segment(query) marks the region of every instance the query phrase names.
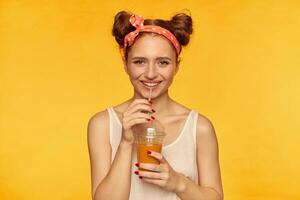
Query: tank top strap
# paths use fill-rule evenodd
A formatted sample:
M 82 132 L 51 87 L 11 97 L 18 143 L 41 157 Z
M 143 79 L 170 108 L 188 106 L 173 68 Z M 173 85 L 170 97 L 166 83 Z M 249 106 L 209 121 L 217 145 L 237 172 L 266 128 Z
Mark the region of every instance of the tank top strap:
M 114 158 L 118 147 L 121 140 L 122 132 L 122 126 L 120 121 L 115 111 L 112 107 L 108 107 L 107 109 L 109 116 L 109 129 L 110 143 L 112 150 L 111 160 L 112 162 Z
M 194 144 L 194 149 L 196 153 L 196 137 L 197 127 L 198 117 L 198 113 L 197 111 L 193 109 L 192 118 L 191 116 L 192 121 L 191 119 L 192 123 L 192 133 Z
M 192 109 L 187 119 L 185 126 L 182 131 L 182 135 L 181 139 L 182 141 L 180 142 L 192 144 L 194 148 L 193 149 L 194 152 L 196 152 L 196 133 L 198 117 L 198 112 L 194 109 Z

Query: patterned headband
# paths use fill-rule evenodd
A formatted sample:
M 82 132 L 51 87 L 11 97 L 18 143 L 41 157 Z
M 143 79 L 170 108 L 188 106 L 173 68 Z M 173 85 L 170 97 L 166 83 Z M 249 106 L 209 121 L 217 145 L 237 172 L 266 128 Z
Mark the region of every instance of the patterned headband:
M 162 35 L 168 39 L 173 45 L 175 48 L 178 55 L 180 54 L 181 48 L 179 43 L 175 36 L 169 31 L 166 29 L 159 26 L 151 25 L 143 25 L 144 19 L 142 16 L 132 15 L 129 20 L 131 24 L 137 29 L 129 33 L 125 36 L 124 43 L 124 56 L 127 47 L 132 45 L 133 44 L 135 39 L 141 31 L 142 32 L 151 32 L 156 33 Z

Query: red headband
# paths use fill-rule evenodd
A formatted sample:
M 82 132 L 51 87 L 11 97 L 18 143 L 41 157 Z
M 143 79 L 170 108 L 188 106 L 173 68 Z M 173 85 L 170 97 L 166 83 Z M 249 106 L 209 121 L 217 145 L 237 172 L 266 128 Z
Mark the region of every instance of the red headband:
M 181 48 L 179 43 L 176 38 L 171 32 L 166 29 L 159 26 L 151 25 L 145 25 L 143 24 L 144 20 L 143 17 L 135 15 L 132 15 L 129 20 L 131 24 L 135 27 L 136 27 L 136 30 L 129 33 L 125 36 L 124 43 L 124 56 L 127 47 L 132 45 L 133 44 L 135 39 L 141 31 L 142 32 L 151 32 L 159 34 L 164 36 L 172 43 L 175 48 L 178 55 L 180 54 Z

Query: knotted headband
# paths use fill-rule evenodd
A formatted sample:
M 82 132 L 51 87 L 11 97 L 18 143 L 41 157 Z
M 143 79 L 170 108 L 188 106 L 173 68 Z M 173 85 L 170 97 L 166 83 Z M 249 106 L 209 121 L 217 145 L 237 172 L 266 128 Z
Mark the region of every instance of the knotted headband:
M 124 56 L 127 47 L 132 45 L 134 43 L 135 39 L 139 34 L 141 32 L 150 32 L 159 34 L 164 36 L 165 37 L 172 43 L 176 50 L 178 56 L 180 54 L 181 48 L 179 43 L 175 36 L 169 31 L 166 29 L 159 26 L 151 25 L 144 25 L 144 19 L 142 16 L 132 15 L 129 20 L 131 24 L 137 29 L 129 33 L 125 36 L 124 43 Z

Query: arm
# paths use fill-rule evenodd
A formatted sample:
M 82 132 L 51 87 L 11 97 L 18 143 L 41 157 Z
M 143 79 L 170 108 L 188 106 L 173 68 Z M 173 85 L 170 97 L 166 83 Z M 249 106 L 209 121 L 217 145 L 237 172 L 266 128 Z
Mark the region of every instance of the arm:
M 92 188 L 92 196 L 94 200 L 101 199 L 128 199 L 129 193 L 130 181 L 131 159 L 131 153 L 132 145 L 128 145 L 125 143 L 121 143 L 118 149 L 113 163 L 111 165 L 111 148 L 109 142 L 109 130 L 108 126 L 109 122 L 107 112 L 102 112 L 93 116 L 90 120 L 88 126 L 88 143 L 90 159 L 91 168 Z M 127 171 L 129 173 L 123 173 Z
M 186 199 L 191 200 L 195 199 L 200 200 L 223 200 L 223 195 L 218 155 L 218 145 L 216 135 L 212 123 L 206 118 L 200 115 L 198 118 L 196 138 L 197 148 L 197 154 L 198 176 L 198 185 L 192 181 L 181 174 L 180 174 L 179 178 L 179 182 L 177 190 L 177 194 L 180 198 L 184 200 Z
M 133 143 L 133 134 L 131 128 L 133 126 L 140 123 L 144 123 L 148 122 L 149 115 L 139 112 L 143 110 L 150 112 L 152 110 L 150 104 L 145 100 L 134 100 L 127 110 L 122 114 L 122 138 L 117 150 L 116 154 L 112 163 L 111 162 L 111 147 L 109 141 L 109 117 L 107 112 L 102 112 L 97 114 L 90 119 L 88 126 L 88 143 L 91 166 L 92 184 L 92 194 L 93 200 L 111 199 L 114 200 L 124 200 L 129 198 L 131 178 L 131 162 Z
M 94 200 L 110 199 L 115 200 L 113 199 L 123 200 L 121 199 L 128 200 L 129 196 L 131 179 L 131 159 L 132 145 L 128 143 L 122 142 L 121 142 L 116 153 L 115 159 L 114 160 L 109 171 L 109 172 L 102 182 L 98 185 L 98 187 L 94 196 Z

